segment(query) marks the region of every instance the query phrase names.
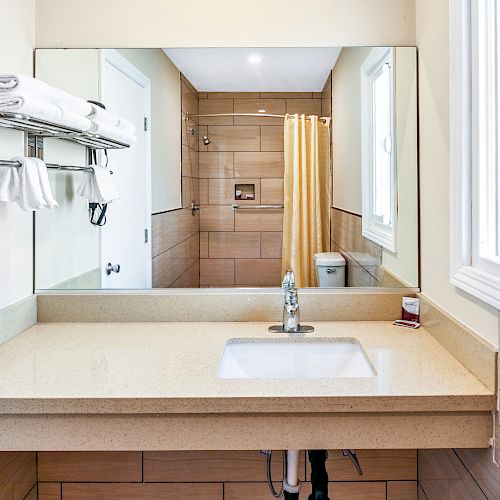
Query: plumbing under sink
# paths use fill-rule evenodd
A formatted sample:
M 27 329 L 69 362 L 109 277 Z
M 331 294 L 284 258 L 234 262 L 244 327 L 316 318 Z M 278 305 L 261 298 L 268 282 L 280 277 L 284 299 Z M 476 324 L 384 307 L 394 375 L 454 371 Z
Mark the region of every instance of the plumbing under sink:
M 306 339 L 302 338 L 264 339 L 230 339 L 226 342 L 218 374 L 220 378 L 243 378 L 266 379 L 270 378 L 295 379 L 329 378 L 344 377 L 372 377 L 377 374 L 358 340 L 350 337 L 340 338 L 318 338 Z

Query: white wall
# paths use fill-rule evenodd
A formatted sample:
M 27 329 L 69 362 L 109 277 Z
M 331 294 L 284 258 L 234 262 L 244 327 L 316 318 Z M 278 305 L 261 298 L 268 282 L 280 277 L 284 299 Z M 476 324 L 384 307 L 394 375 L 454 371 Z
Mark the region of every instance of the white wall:
M 194 1 L 162 0 L 37 0 L 37 47 L 132 47 L 259 46 L 334 46 L 357 45 L 415 45 L 415 0 L 306 0 L 254 0 L 247 2 L 231 0 Z
M 152 179 L 152 213 L 156 213 L 179 208 L 182 206 L 181 193 L 181 112 L 180 72 L 161 49 L 123 49 L 118 51 L 151 80 L 151 141 L 152 149 L 151 153 L 152 163 L 151 175 Z
M 32 212 L 23 212 L 14 204 L 0 202 L 0 308 L 16 302 L 32 294 L 33 270 L 32 247 Z M 2 41 L 0 45 L 0 73 L 17 72 L 32 75 L 33 67 L 33 51 L 35 36 L 35 0 L 0 0 L 0 12 L 2 16 Z M 4 129 L 0 129 L 0 158 L 7 159 L 17 155 L 24 155 L 23 133 Z
M 360 68 L 371 49 L 366 47 L 343 48 L 332 72 L 332 117 L 333 179 L 333 206 L 360 215 L 362 214 L 362 180 L 361 157 L 361 85 Z
M 48 171 L 52 190 L 60 206 L 50 210 L 42 210 L 36 213 L 35 260 L 35 288 L 46 289 L 66 283 L 68 284 L 77 277 L 93 275 L 100 266 L 100 230 L 89 222 L 87 200 L 75 194 L 86 173 L 80 172 L 62 172 Z M 37 77 L 53 85 L 85 99 L 99 100 L 99 52 L 96 48 L 88 50 L 37 50 L 35 57 L 35 73 Z M 84 146 L 57 139 L 46 139 L 44 145 L 45 154 L 44 158 L 47 162 L 72 165 L 83 165 L 87 163 L 86 150 Z
M 450 149 L 449 132 L 450 128 L 449 85 L 449 25 L 448 0 L 417 0 L 417 43 L 419 51 L 419 103 L 420 125 L 420 171 L 421 193 L 421 253 L 422 293 L 494 345 L 498 347 L 498 311 L 454 287 L 450 283 Z

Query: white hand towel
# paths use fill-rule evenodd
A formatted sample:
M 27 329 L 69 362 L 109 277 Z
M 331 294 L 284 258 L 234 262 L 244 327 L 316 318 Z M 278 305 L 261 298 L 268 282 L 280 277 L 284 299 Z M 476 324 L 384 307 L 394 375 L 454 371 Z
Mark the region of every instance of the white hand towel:
M 44 201 L 44 205 L 48 208 L 53 208 L 59 206 L 57 202 L 54 198 L 52 192 L 49 181 L 47 165 L 41 160 L 33 157 L 37 166 L 38 173 L 41 190 Z
M 98 203 L 102 204 L 109 203 L 119 198 L 119 195 L 111 181 L 110 176 L 110 171 L 105 166 L 93 166 L 93 172 L 87 173 L 77 191 L 77 194 L 85 198 L 91 203 Z
M 36 158 L 31 158 L 17 157 L 13 159 L 21 162 L 21 167 L 18 168 L 19 178 L 19 195 L 16 201 L 21 209 L 26 211 L 31 210 L 37 210 L 43 207 L 52 208 L 59 205 L 53 198 L 49 183 L 46 165 L 43 161 Z
M 60 106 L 83 116 L 89 115 L 92 111 L 90 103 L 80 97 L 74 96 L 63 90 L 52 86 L 41 80 L 24 75 L 16 74 L 8 74 L 4 75 L 0 75 L 0 95 L 10 94 L 25 97 L 35 97 L 43 101 L 47 101 Z
M 19 182 L 20 184 L 18 168 L 14 166 L 10 167 L 0 167 L 0 201 L 5 202 L 14 202 L 18 200 L 19 194 Z

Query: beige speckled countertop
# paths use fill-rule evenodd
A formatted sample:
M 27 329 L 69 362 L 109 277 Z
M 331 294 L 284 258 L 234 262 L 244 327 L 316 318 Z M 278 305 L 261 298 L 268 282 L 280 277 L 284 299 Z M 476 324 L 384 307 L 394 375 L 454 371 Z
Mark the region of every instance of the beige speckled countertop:
M 295 380 L 275 379 L 271 380 L 219 379 L 217 373 L 225 341 L 231 338 L 258 338 L 284 335 L 267 333 L 268 323 L 44 323 L 33 326 L 0 346 L 0 414 L 163 414 L 395 412 L 484 412 L 495 408 L 495 396 L 429 334 L 422 328 L 416 331 L 393 326 L 390 322 L 315 322 L 316 331 L 307 337 L 357 337 L 378 374 L 372 378 L 348 378 Z

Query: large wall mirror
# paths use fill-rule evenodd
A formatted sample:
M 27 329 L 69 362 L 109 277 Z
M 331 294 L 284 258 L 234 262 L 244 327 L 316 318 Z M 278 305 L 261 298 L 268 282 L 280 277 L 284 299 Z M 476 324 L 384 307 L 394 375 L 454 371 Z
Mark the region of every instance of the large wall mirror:
M 124 132 L 132 137 L 129 148 L 97 150 L 52 137 L 36 143 L 36 155 L 53 164 L 97 167 L 83 170 L 64 169 L 49 171 L 51 187 L 59 206 L 35 213 L 35 272 L 37 289 L 126 289 L 232 287 L 280 287 L 285 268 L 293 268 L 298 287 L 363 287 L 402 288 L 419 286 L 417 107 L 417 55 L 414 47 L 336 47 L 324 48 L 37 49 L 35 76 L 99 106 L 102 130 L 117 120 L 126 124 Z

